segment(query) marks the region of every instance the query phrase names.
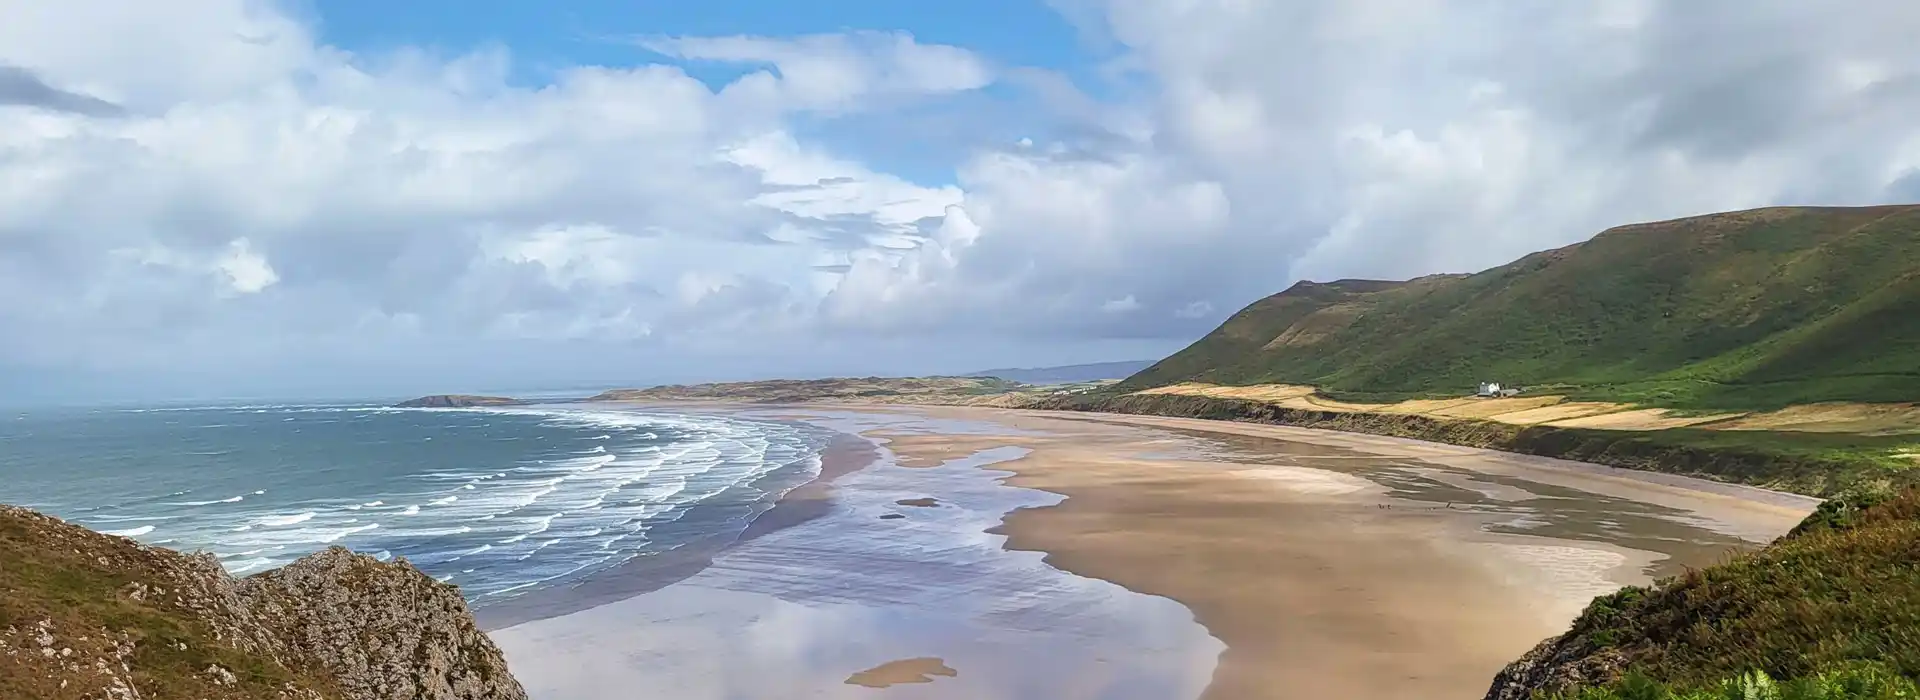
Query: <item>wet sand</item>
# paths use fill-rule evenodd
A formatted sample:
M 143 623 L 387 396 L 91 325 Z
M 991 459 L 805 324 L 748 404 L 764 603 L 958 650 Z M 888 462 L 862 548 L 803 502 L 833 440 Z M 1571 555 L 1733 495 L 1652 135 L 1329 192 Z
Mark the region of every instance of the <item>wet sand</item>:
M 1181 602 L 1227 647 L 1204 697 L 1212 699 L 1307 697 L 1396 698 L 1476 698 L 1499 668 L 1565 626 L 1593 596 L 1687 567 L 1705 566 L 1783 534 L 1814 506 L 1810 499 L 1486 451 L 1354 435 L 1191 420 L 931 407 L 927 415 L 988 421 L 1044 437 L 883 433 L 904 464 L 923 464 L 996 446 L 1017 445 L 1033 450 L 1026 458 L 998 466 L 1019 474 L 1008 483 L 1067 495 L 1059 506 L 1016 512 L 1002 526 L 1011 548 L 1045 552 L 1049 565 Z
M 1686 479 L 1389 438 L 1208 421 L 991 409 L 812 405 L 801 407 L 704 407 L 770 418 L 806 420 L 865 436 L 883 446 L 873 467 L 841 475 L 834 499 L 823 488 L 791 499 L 804 521 L 786 523 L 643 595 L 499 631 L 496 635 L 535 700 L 630 697 L 641 690 L 686 698 L 832 697 L 943 698 L 1478 698 L 1499 668 L 1564 627 L 1593 596 L 1758 546 L 1791 528 L 1815 501 Z
M 996 445 L 915 468 L 900 466 L 885 449 L 876 463 L 835 480 L 830 508 L 816 519 L 772 531 L 723 551 L 697 572 L 646 593 L 568 614 L 525 622 L 490 632 L 533 700 L 625 700 L 636 697 L 670 697 L 686 700 L 921 698 L 931 700 L 1030 698 L 1053 700 L 1158 700 L 1199 696 L 1223 647 L 1179 603 L 1047 566 L 1040 553 L 1008 550 L 1003 536 L 989 533 L 1011 512 L 1056 504 L 1061 496 L 999 483 L 1012 475 L 996 466 L 1029 455 L 1025 448 Z M 996 424 L 901 414 L 868 417 L 813 411 L 806 419 L 853 434 L 905 427 L 952 435 L 1016 433 Z M 743 409 L 752 418 L 792 418 Z
M 844 682 L 848 684 L 874 688 L 887 688 L 895 685 L 915 683 L 930 683 L 937 677 L 957 677 L 959 672 L 947 666 L 942 659 L 930 657 L 921 657 L 891 661 L 876 667 L 853 674 Z

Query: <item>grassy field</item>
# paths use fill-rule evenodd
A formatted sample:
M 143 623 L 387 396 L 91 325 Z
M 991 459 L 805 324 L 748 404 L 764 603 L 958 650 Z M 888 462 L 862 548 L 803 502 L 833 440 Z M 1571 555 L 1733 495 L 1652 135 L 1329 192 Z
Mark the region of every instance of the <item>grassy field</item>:
M 1375 402 L 1465 394 L 1485 380 L 1586 399 L 1704 410 L 1761 410 L 1821 401 L 1900 402 L 1920 400 L 1920 205 L 1859 208 L 1780 208 L 1738 212 L 1614 228 L 1582 244 L 1531 255 L 1477 274 L 1434 276 L 1406 282 L 1361 281 L 1305 282 L 1248 306 L 1200 341 L 1125 381 L 1131 390 L 1184 382 L 1314 385 L 1344 400 Z
M 1273 424 L 1401 437 L 1690 476 L 1824 497 L 1854 489 L 1920 483 L 1920 463 L 1910 455 L 1919 443 L 1913 435 L 1874 436 L 1837 433 L 1801 433 L 1758 431 L 1725 431 L 1689 428 L 1637 431 L 1513 424 L 1484 420 L 1399 413 L 1336 411 L 1293 407 L 1267 401 L 1190 395 L 1126 393 L 1109 390 L 1050 397 L 1032 404 L 1033 408 L 1157 415 Z

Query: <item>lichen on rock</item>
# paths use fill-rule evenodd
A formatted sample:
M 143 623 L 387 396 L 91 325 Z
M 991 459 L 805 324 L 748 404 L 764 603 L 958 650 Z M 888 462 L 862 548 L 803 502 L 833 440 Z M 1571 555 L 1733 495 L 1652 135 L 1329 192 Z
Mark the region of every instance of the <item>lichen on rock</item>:
M 457 588 L 437 581 L 404 562 L 384 563 L 336 546 L 240 582 L 239 594 L 296 656 L 327 671 L 348 696 L 394 700 L 525 700 L 524 691 L 505 673 L 505 661 L 497 647 L 478 629 Z

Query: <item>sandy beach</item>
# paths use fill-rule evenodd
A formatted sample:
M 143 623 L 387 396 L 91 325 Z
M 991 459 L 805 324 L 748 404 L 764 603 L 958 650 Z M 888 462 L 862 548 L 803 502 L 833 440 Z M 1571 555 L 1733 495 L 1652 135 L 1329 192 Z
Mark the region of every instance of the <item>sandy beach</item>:
M 1390 438 L 1195 420 L 983 409 L 806 406 L 801 408 L 706 408 L 824 425 L 869 439 L 881 448 L 872 464 L 799 496 L 804 516 L 725 552 L 699 571 L 624 599 L 518 624 L 494 632 L 533 697 L 572 700 L 667 692 L 675 697 L 1106 698 L 1478 698 L 1498 668 L 1564 627 L 1593 596 L 1758 546 L 1787 530 L 1815 505 L 1811 499 L 1669 477 Z

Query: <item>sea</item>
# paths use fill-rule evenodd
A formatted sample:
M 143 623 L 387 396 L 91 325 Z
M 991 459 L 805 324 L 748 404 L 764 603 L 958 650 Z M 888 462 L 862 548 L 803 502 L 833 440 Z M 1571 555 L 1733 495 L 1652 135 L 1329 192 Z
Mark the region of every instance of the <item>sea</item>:
M 437 579 L 457 584 L 476 609 L 586 578 L 634 560 L 690 547 L 722 548 L 788 492 L 820 474 L 822 453 L 836 433 L 806 424 L 740 416 L 679 414 L 580 404 L 472 409 L 406 409 L 364 402 L 8 410 L 0 415 L 0 502 L 29 507 L 96 530 L 178 550 L 211 552 L 235 576 L 264 571 L 336 544 L 385 559 L 403 557 Z

